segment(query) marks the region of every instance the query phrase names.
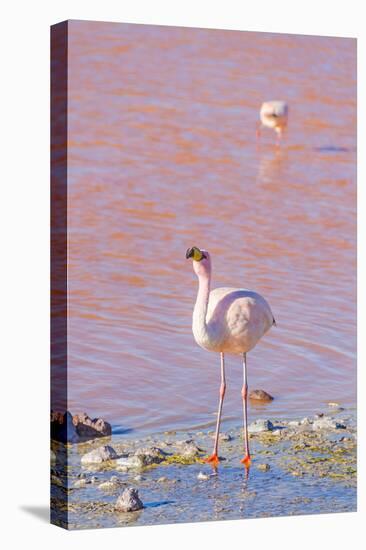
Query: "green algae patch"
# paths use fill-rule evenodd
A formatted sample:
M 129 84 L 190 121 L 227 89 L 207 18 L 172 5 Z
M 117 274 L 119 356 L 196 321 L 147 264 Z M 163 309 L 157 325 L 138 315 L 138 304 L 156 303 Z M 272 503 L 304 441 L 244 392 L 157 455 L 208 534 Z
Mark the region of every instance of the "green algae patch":
M 286 449 L 286 456 L 280 462 L 281 467 L 290 474 L 297 476 L 306 476 L 326 478 L 347 483 L 355 483 L 357 471 L 356 466 L 356 441 L 344 443 L 333 441 L 326 436 L 318 433 L 307 432 L 303 432 L 292 437 L 292 445 Z
M 174 454 L 166 457 L 163 462 L 159 463 L 162 465 L 178 464 L 183 465 L 190 465 L 198 463 L 202 463 L 203 461 L 202 457 L 198 456 L 186 456 L 178 454 Z

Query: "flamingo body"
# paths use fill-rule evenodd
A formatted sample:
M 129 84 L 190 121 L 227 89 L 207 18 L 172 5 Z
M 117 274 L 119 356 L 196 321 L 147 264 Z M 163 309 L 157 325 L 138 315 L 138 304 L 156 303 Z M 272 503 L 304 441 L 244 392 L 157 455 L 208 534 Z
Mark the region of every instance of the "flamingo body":
M 192 327 L 194 337 L 198 345 L 209 351 L 237 354 L 245 353 L 254 348 L 258 341 L 273 325 L 274 319 L 270 307 L 264 298 L 258 293 L 246 289 L 226 288 L 216 288 L 210 292 L 206 317 L 207 330 L 202 330 L 199 316 L 194 314 Z
M 260 111 L 260 120 L 262 125 L 266 127 L 274 129 L 277 134 L 281 135 L 284 130 L 286 129 L 288 121 L 288 107 L 287 102 L 278 100 L 271 101 L 267 101 L 262 104 Z

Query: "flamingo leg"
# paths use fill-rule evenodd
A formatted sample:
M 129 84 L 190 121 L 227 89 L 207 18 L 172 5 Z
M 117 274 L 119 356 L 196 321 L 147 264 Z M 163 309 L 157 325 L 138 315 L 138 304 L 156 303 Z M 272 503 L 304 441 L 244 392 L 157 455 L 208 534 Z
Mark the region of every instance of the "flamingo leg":
M 258 144 L 258 141 L 261 135 L 261 124 L 262 123 L 258 122 L 256 124 L 256 140 Z
M 219 463 L 218 452 L 218 447 L 219 435 L 221 419 L 223 402 L 225 394 L 226 388 L 225 369 L 224 354 L 225 353 L 221 352 L 221 375 L 220 396 L 217 417 L 216 429 L 214 446 L 212 455 L 205 459 L 205 462 L 211 463 L 214 467 Z
M 246 468 L 250 468 L 251 460 L 249 448 L 248 426 L 247 419 L 247 400 L 248 392 L 247 375 L 247 371 L 246 352 L 243 355 L 243 384 L 241 392 L 243 403 L 243 420 L 244 434 L 245 454 L 244 458 L 240 461 L 244 464 Z
M 281 127 L 278 127 L 276 130 L 277 137 L 276 144 L 277 148 L 280 148 L 282 143 L 283 131 Z

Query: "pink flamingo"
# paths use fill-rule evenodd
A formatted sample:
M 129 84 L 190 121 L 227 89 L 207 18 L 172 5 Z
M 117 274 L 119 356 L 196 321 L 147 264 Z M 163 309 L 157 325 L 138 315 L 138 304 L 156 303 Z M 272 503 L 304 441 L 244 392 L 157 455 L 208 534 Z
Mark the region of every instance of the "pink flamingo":
M 278 146 L 280 144 L 283 134 L 287 127 L 288 121 L 288 111 L 289 111 L 287 103 L 285 101 L 275 100 L 267 101 L 262 104 L 260 111 L 260 122 L 257 123 L 257 139 L 260 135 L 261 131 L 261 127 L 265 127 L 272 128 L 276 132 L 278 141 L 277 142 Z
M 243 384 L 241 392 L 243 404 L 245 455 L 241 461 L 246 468 L 250 467 L 251 461 L 248 436 L 247 413 L 247 399 L 248 391 L 246 354 L 256 345 L 259 340 L 271 327 L 275 321 L 269 305 L 262 296 L 250 290 L 230 288 L 217 288 L 210 292 L 211 276 L 211 259 L 209 253 L 195 246 L 187 250 L 186 258 L 193 258 L 193 268 L 198 278 L 199 284 L 196 302 L 194 308 L 192 329 L 195 340 L 203 349 L 220 353 L 221 359 L 221 380 L 215 437 L 213 453 L 205 460 L 216 467 L 219 462 L 218 453 L 219 434 L 223 402 L 226 388 L 224 353 L 241 354 L 243 358 Z

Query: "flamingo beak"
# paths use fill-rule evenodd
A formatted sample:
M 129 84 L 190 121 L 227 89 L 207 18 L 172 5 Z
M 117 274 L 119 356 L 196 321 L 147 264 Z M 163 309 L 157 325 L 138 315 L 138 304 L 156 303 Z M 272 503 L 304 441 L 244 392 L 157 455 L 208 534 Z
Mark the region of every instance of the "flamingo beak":
M 206 259 L 207 257 L 198 247 L 194 246 L 191 248 L 187 249 L 186 254 L 186 259 L 192 258 L 192 259 L 196 261 L 200 261 L 204 258 Z

